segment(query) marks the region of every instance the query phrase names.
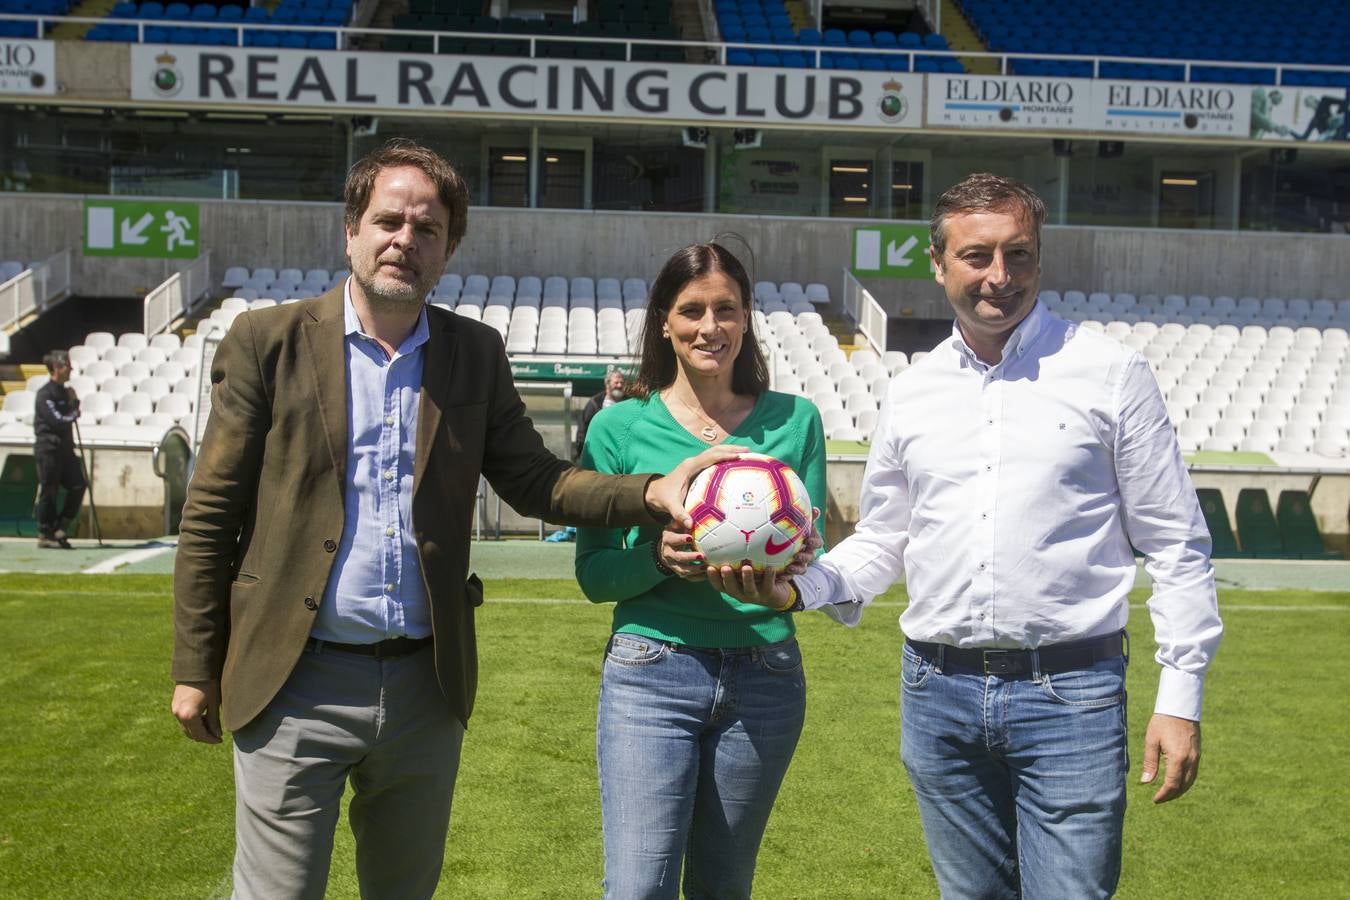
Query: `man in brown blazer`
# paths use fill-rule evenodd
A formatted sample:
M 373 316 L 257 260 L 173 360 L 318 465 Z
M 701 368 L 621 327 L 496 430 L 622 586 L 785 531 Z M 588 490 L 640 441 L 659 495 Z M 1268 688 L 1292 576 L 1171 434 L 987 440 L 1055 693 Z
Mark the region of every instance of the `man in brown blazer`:
M 547 452 L 517 395 L 499 334 L 487 327 L 424 304 L 465 230 L 468 191 L 458 173 L 434 152 L 407 141 L 394 141 L 354 165 L 345 185 L 345 225 L 352 275 L 345 285 L 315 300 L 244 313 L 221 340 L 211 368 L 212 408 L 185 504 L 175 571 L 174 714 L 190 739 L 217 744 L 223 725 L 234 733 L 236 812 L 235 897 L 323 897 L 342 792 L 349 779 L 354 792 L 350 812 L 363 897 L 430 897 L 439 878 L 459 752 L 477 686 L 474 609 L 483 602 L 483 586 L 469 568 L 469 538 L 480 472 L 515 510 L 552 521 L 612 527 L 650 521 L 687 524 L 681 498 L 692 474 L 740 448 L 719 448 L 687 462 L 667 476 L 604 476 L 576 469 Z

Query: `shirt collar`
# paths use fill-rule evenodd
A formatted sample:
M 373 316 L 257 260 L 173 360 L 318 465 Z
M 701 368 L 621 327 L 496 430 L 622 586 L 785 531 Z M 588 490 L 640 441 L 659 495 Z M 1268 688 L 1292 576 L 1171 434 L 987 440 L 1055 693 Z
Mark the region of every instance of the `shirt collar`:
M 1024 354 L 1032 345 L 1043 329 L 1048 315 L 1046 308 L 1038 299 L 1026 317 L 1018 325 L 1010 336 L 1003 349 L 1001 358 L 998 364 L 991 366 L 980 359 L 965 341 L 960 329 L 959 320 L 954 320 L 952 325 L 954 347 L 970 364 L 980 370 L 992 369 Z
M 416 325 L 413 330 L 397 350 L 397 355 L 402 356 L 413 352 L 429 339 L 429 329 L 425 303 L 422 305 Z M 344 336 L 349 337 L 355 336 L 367 338 L 353 304 L 350 291 L 351 278 L 350 275 L 344 283 Z

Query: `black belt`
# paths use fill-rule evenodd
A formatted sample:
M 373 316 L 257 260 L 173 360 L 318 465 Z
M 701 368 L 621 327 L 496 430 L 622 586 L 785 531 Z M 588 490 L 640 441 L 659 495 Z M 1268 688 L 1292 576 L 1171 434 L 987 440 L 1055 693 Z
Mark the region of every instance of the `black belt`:
M 309 638 L 306 643 L 306 649 L 317 651 L 338 651 L 374 657 L 378 659 L 398 657 L 408 655 L 432 644 L 434 639 L 430 636 L 416 639 L 403 636 L 366 644 L 356 644 L 340 643 Z
M 961 648 L 943 644 L 907 640 L 907 644 L 923 658 L 937 666 L 940 671 L 949 667 L 969 669 L 992 675 L 1020 675 L 1034 672 L 1055 673 L 1088 668 L 1100 661 L 1126 656 L 1128 652 L 1128 638 L 1123 630 L 1101 637 L 1068 643 L 1050 645 L 1033 650 L 1021 649 L 1007 649 Z

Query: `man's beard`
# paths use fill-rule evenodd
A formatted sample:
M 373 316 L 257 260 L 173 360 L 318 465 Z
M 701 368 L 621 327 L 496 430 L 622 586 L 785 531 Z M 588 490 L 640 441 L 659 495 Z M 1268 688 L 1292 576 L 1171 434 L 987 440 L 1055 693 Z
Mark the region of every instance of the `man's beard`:
M 412 307 L 421 307 L 431 287 L 424 286 L 420 280 L 411 284 L 393 279 L 365 278 L 353 274 L 373 312 L 394 313 L 405 311 Z

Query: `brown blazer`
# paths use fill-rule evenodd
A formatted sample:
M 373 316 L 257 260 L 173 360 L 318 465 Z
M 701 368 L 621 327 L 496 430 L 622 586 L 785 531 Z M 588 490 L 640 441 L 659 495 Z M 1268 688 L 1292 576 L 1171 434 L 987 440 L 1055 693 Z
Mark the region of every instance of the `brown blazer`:
M 172 674 L 175 681 L 221 680 L 224 726 L 235 731 L 259 714 L 280 689 L 302 653 L 325 589 L 343 528 L 348 436 L 342 288 L 314 300 L 248 312 L 238 317 L 219 345 L 211 366 L 212 409 L 189 485 L 175 566 L 175 639 Z M 516 392 L 500 336 L 490 327 L 429 306 L 416 444 L 412 517 L 433 625 L 437 678 L 452 713 L 467 725 L 478 681 L 473 609 L 483 602 L 482 584 L 468 569 L 472 519 L 480 472 L 514 509 L 549 521 L 612 527 L 653 520 L 642 499 L 649 476 L 605 476 L 578 470 L 546 450 Z

